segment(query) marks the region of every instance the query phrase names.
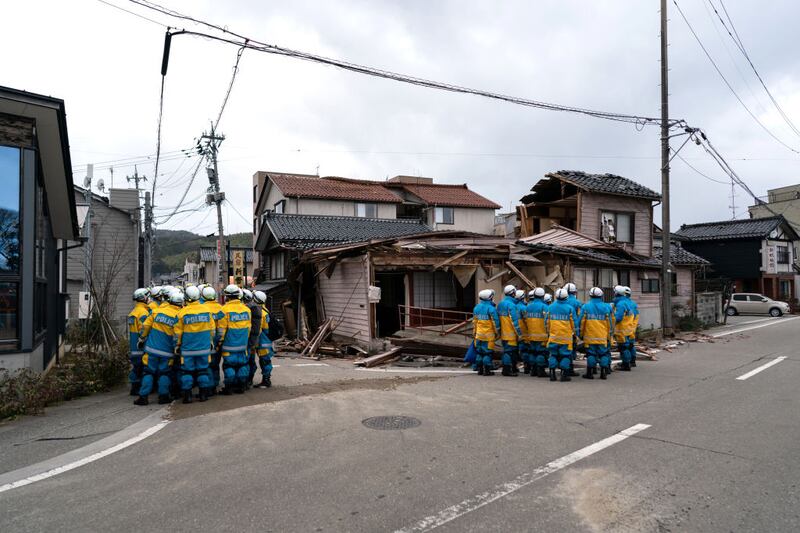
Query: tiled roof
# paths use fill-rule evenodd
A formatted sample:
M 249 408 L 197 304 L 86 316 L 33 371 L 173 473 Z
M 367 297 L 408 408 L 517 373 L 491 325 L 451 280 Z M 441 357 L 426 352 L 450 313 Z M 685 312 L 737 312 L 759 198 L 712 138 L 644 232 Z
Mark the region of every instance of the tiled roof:
M 786 220 L 781 216 L 764 218 L 723 221 L 688 225 L 683 225 L 675 234 L 693 241 L 747 239 L 764 238 Z
M 418 220 L 395 219 L 383 219 L 337 216 L 274 214 L 269 214 L 265 219 L 265 223 L 276 240 L 283 246 L 288 248 L 309 249 L 404 236 L 430 232 L 431 228 Z
M 602 252 L 595 249 L 584 248 L 569 246 L 565 246 L 543 243 L 526 243 L 520 242 L 521 245 L 531 249 L 545 252 L 549 252 L 558 255 L 565 255 L 592 263 L 596 263 L 615 266 L 626 266 L 657 269 L 661 264 L 652 258 L 629 255 L 625 257 L 611 250 Z
M 322 178 L 304 175 L 268 173 L 269 177 L 282 193 L 287 197 L 299 197 L 384 203 L 401 203 L 402 200 L 379 182 L 360 180 L 347 180 L 335 178 Z
M 216 252 L 216 247 L 200 247 L 200 262 L 215 262 L 217 257 Z M 248 248 L 240 247 L 231 247 L 229 251 L 245 250 L 245 262 L 252 263 L 253 261 L 253 250 Z M 228 258 L 232 260 L 232 256 Z
M 662 195 L 646 187 L 627 178 L 612 174 L 591 174 L 581 171 L 560 170 L 559 171 L 547 174 L 547 177 L 557 178 L 572 184 L 581 189 L 592 192 L 626 196 L 654 200 L 660 200 Z
M 707 265 L 711 263 L 703 258 L 692 253 L 680 246 L 673 244 L 670 249 L 670 263 L 674 265 Z M 653 259 L 658 261 L 660 263 L 662 256 L 662 247 L 655 247 L 653 251 Z
M 470 190 L 466 184 L 459 185 L 445 184 L 403 184 L 403 189 L 419 198 L 428 205 L 454 207 L 468 207 L 481 208 L 500 209 L 501 206 L 490 200 Z

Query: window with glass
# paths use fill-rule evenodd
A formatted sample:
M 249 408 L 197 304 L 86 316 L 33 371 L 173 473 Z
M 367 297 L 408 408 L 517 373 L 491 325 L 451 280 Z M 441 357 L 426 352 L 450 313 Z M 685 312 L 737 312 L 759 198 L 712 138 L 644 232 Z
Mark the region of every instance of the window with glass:
M 437 271 L 433 272 L 413 272 L 413 305 L 418 307 L 431 308 L 455 308 L 457 304 L 456 295 L 455 280 L 451 273 L 442 271 Z
M 789 255 L 789 249 L 788 245 L 786 246 L 782 246 L 778 245 L 777 248 L 777 260 L 778 264 L 790 264 Z
M 279 279 L 284 279 L 285 275 L 285 252 L 279 252 L 271 255 L 269 259 L 270 263 L 270 279 L 276 280 Z
M 642 291 L 643 294 L 652 293 L 660 293 L 660 279 L 641 279 Z
M 283 214 L 285 211 L 285 206 L 286 202 L 285 200 L 281 200 L 281 201 L 275 203 L 273 207 L 274 213 L 279 214 Z
M 355 203 L 355 216 L 365 218 L 377 218 L 377 205 L 372 203 Z
M 450 207 L 435 207 L 435 224 L 454 224 L 454 208 Z
M 0 146 L 0 205 L 0 349 L 15 349 L 19 337 L 18 328 L 18 316 L 20 276 L 20 193 L 21 149 L 14 147 Z
M 600 237 L 603 241 L 611 243 L 615 242 L 626 243 L 634 243 L 634 215 L 631 213 L 626 213 L 607 211 L 601 213 Z

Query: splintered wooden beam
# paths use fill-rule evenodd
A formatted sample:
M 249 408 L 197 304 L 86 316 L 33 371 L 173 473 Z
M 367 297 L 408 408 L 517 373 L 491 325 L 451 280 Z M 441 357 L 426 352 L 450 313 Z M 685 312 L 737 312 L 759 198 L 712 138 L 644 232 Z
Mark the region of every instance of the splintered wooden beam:
M 433 266 L 433 271 L 437 270 L 462 258 L 469 253 L 469 250 L 464 250 L 453 255 L 437 264 Z
M 371 367 L 387 362 L 399 356 L 402 349 L 402 347 L 394 347 L 387 351 L 354 362 L 354 365 L 358 366 Z
M 530 288 L 532 289 L 537 286 L 530 280 L 514 265 L 510 261 L 506 261 L 506 265 Z
M 500 278 L 505 275 L 510 273 L 510 271 L 506 269 L 504 269 L 499 272 L 495 274 L 490 277 L 485 279 L 485 282 L 492 282 Z

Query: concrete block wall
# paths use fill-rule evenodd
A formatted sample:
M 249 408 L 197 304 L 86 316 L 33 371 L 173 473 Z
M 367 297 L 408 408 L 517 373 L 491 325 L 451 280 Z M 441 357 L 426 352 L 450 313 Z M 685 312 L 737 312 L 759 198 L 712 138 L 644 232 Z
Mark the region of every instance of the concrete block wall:
M 705 292 L 696 294 L 695 303 L 695 317 L 705 324 L 713 324 L 721 322 L 722 318 L 723 309 L 721 292 Z

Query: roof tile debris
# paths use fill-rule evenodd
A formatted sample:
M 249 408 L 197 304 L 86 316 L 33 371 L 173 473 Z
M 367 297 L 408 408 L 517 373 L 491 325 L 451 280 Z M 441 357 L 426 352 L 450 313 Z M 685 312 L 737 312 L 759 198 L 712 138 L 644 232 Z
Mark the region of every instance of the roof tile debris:
M 765 218 L 722 221 L 688 225 L 684 225 L 674 234 L 692 241 L 726 240 L 764 238 L 775 229 L 785 222 L 784 217 L 778 216 Z

